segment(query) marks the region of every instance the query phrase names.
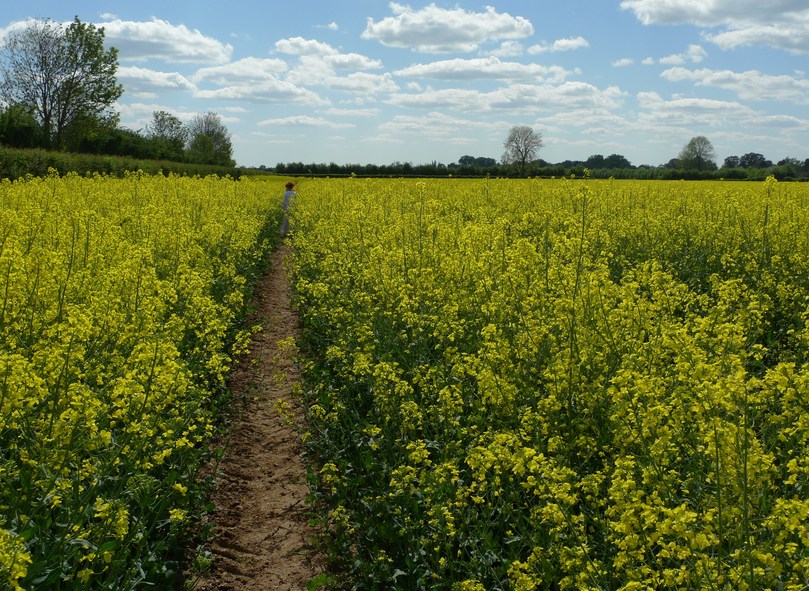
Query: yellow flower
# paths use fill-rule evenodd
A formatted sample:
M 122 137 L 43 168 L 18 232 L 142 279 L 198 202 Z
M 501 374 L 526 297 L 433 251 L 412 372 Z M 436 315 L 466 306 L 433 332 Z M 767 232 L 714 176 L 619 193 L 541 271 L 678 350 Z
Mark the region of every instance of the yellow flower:
M 84 568 L 77 573 L 76 578 L 84 584 L 86 585 L 89 581 L 94 572 L 91 568 Z
M 182 509 L 171 509 L 169 512 L 169 517 L 172 522 L 177 523 L 181 522 L 185 520 L 187 516 L 187 511 Z

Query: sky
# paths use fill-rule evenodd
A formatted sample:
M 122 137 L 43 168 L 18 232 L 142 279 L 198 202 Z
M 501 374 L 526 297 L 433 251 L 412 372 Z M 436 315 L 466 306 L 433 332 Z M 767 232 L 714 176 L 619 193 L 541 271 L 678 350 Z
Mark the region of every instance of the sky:
M 0 21 L 0 39 L 30 19 L 79 20 L 104 28 L 106 45 L 119 49 L 118 81 L 125 90 L 115 107 L 124 127 L 142 131 L 158 110 L 171 112 L 187 124 L 196 113 L 216 112 L 230 131 L 237 165 L 274 167 L 279 162 L 366 164 L 456 162 L 463 155 L 500 159 L 510 127 L 527 124 L 542 134 L 544 144 L 538 156 L 552 163 L 620 153 L 634 165 L 660 165 L 675 157 L 692 136 L 705 136 L 713 143 L 720 167 L 726 156 L 759 153 L 772 161 L 809 156 L 809 0 L 546 0 L 395 2 L 380 0 L 237 0 L 211 2 L 180 0 L 31 0 L 5 4 Z

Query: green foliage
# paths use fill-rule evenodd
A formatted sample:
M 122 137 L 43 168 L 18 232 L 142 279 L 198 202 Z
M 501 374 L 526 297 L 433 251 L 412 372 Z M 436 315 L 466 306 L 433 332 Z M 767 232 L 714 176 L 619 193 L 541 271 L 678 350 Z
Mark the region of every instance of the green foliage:
M 235 164 L 232 158 L 232 144 L 230 134 L 218 114 L 210 112 L 194 116 L 189 126 L 187 157 L 190 162 L 223 166 L 231 166 Z
M 123 177 L 127 172 L 141 171 L 152 174 L 170 174 L 194 176 L 205 176 L 211 174 L 236 178 L 242 176 L 246 169 L 212 165 L 132 158 L 99 154 L 80 154 L 33 149 L 19 149 L 0 147 L 0 178 L 17 179 L 28 176 L 47 176 L 49 169 L 54 169 L 62 173 L 75 172 L 82 175 L 97 173 Z
M 62 147 L 69 128 L 86 119 L 103 119 L 113 116 L 109 109 L 124 91 L 115 78 L 118 65 L 117 48 L 104 48 L 104 30 L 82 22 L 77 17 L 65 28 L 51 20 L 34 21 L 22 30 L 9 33 L 2 46 L 3 59 L 0 63 L 0 96 L 9 105 L 30 105 L 41 127 L 46 146 Z
M 11 105 L 0 113 L 0 144 L 18 148 L 31 148 L 39 146 L 42 142 L 42 131 L 35 117 L 33 108 L 22 104 Z

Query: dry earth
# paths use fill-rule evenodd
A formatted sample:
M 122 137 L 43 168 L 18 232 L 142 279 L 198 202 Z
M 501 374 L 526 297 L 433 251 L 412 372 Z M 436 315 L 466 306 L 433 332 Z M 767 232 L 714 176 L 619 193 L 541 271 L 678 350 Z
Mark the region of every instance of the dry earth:
M 270 269 L 255 293 L 256 314 L 263 330 L 256 334 L 248 356 L 233 374 L 234 399 L 244 399 L 244 407 L 233 417 L 213 493 L 214 510 L 210 516 L 214 534 L 207 546 L 213 559 L 210 570 L 194 587 L 194 591 L 269 590 L 278 591 L 307 589 L 307 583 L 326 570 L 325 562 L 312 545 L 315 532 L 308 523 L 306 469 L 302 459 L 302 445 L 297 424 L 300 420 L 300 413 L 292 393 L 299 376 L 289 341 L 300 330 L 299 319 L 291 304 L 290 289 L 284 267 L 289 248 L 282 244 L 273 254 Z

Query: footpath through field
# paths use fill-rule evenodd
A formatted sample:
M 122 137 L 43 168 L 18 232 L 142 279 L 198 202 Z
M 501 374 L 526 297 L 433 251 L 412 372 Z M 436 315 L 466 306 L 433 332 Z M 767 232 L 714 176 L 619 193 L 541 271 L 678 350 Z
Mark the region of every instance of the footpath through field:
M 270 269 L 257 288 L 255 303 L 263 330 L 254 337 L 249 354 L 233 375 L 234 400 L 244 399 L 244 406 L 233 420 L 229 433 L 226 452 L 220 464 L 213 495 L 214 510 L 211 516 L 214 532 L 209 548 L 213 559 L 210 571 L 194 586 L 195 591 L 264 590 L 284 591 L 306 589 L 307 583 L 325 571 L 325 562 L 310 544 L 315 531 L 309 526 L 305 499 L 308 491 L 305 466 L 301 456 L 302 444 L 295 424 L 301 419 L 291 392 L 299 377 L 291 341 L 300 329 L 298 317 L 291 304 L 290 287 L 284 271 L 284 263 L 291 250 L 283 244 L 273 253 Z

